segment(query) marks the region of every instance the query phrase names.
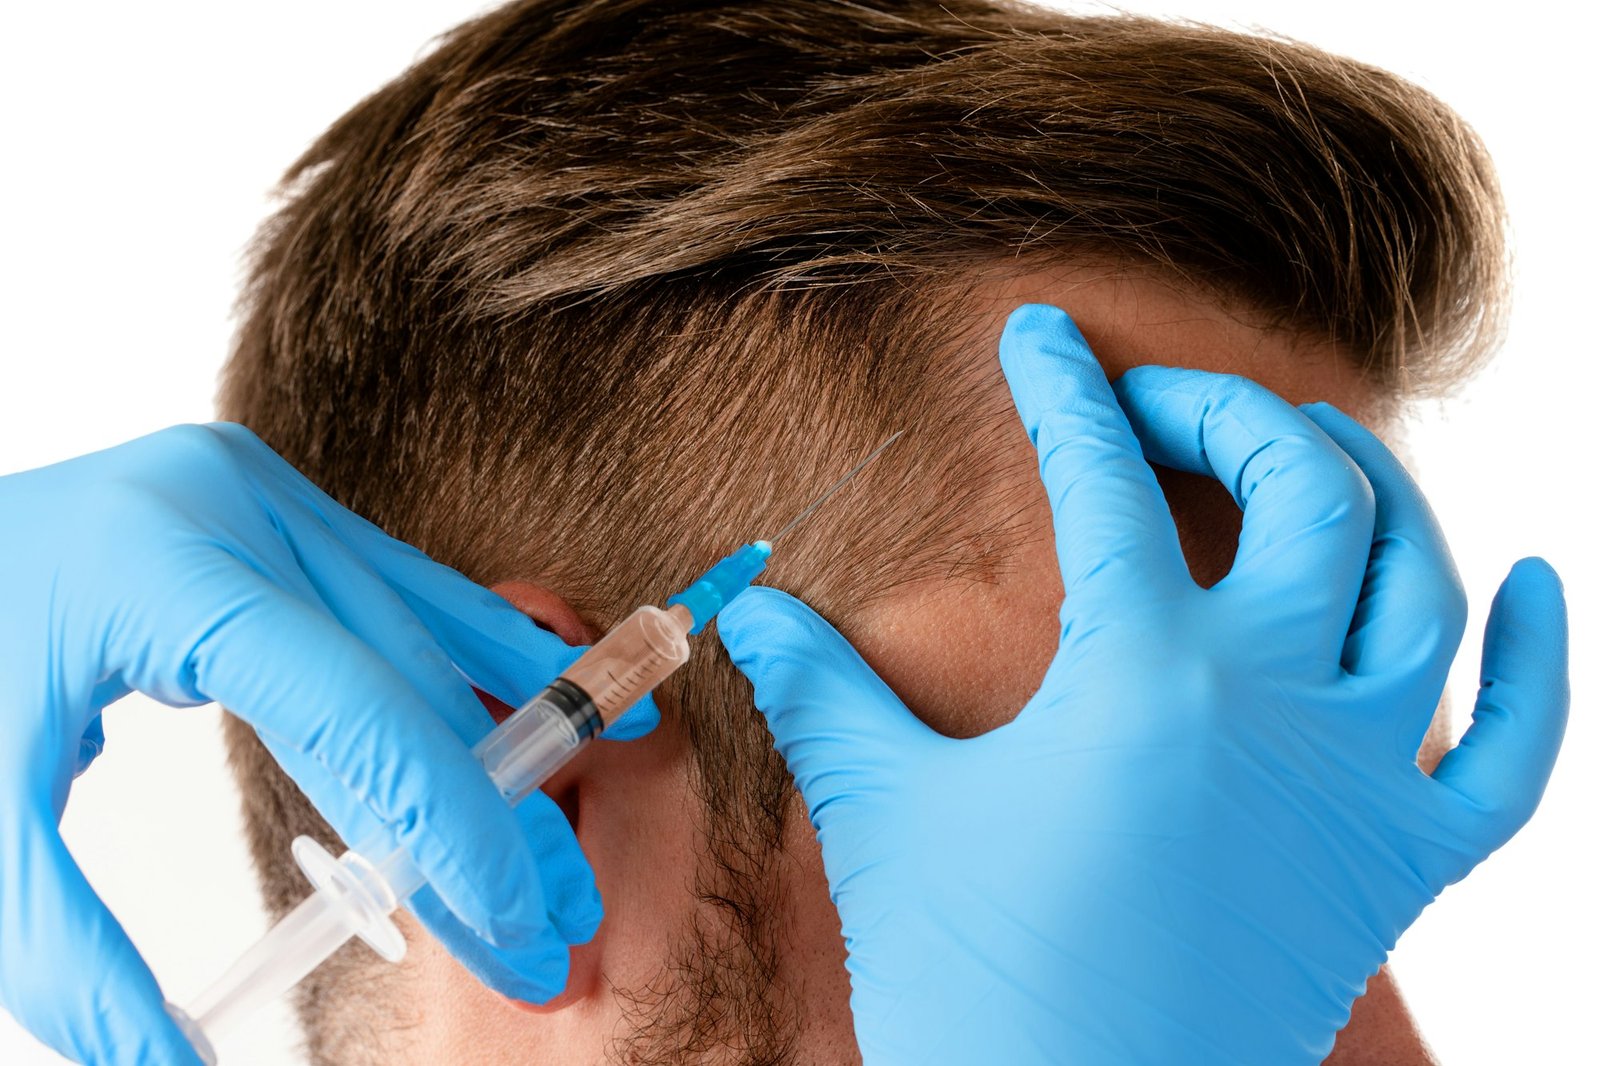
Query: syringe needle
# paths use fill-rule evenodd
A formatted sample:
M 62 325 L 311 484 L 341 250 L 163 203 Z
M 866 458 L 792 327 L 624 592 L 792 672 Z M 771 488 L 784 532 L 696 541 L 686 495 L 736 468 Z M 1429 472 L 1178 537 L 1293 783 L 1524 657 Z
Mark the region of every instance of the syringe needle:
M 869 464 L 902 435 L 904 430 L 895 432 L 840 479 L 807 506 L 774 536 L 768 539 L 768 544 L 774 544 L 808 517 L 819 507 L 854 478 Z

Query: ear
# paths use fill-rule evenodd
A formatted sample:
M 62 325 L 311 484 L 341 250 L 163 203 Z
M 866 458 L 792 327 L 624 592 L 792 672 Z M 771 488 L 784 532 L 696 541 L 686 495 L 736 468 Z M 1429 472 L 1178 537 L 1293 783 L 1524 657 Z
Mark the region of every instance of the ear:
M 560 594 L 545 585 L 525 580 L 510 580 L 497 583 L 491 589 L 544 629 L 555 634 L 570 646 L 593 644 L 598 634 L 577 613 Z
M 588 1027 L 610 1007 L 614 988 L 644 987 L 657 978 L 661 959 L 670 957 L 685 922 L 693 916 L 691 895 L 672 886 L 692 884 L 703 845 L 701 828 L 693 816 L 692 758 L 683 736 L 669 717 L 649 735 L 624 742 L 591 743 L 541 789 L 564 811 L 595 874 L 606 914 L 593 941 L 571 948 L 567 990 L 546 1004 L 519 1003 L 478 982 L 439 942 L 413 925 L 406 927 L 416 965 L 444 1027 L 463 1036 L 460 1054 L 443 1056 L 453 1062 L 482 1060 L 479 1036 L 491 1047 L 518 1045 L 540 1060 L 563 1061 L 593 1036 Z M 569 645 L 592 644 L 600 635 L 555 590 L 531 580 L 496 583 L 491 589 Z M 514 711 L 484 693 L 479 696 L 498 721 Z
M 598 635 L 558 592 L 540 583 L 521 579 L 504 581 L 491 586 L 491 590 L 530 618 L 535 624 L 559 637 L 569 646 L 593 644 Z M 545 1004 L 524 1003 L 508 997 L 499 997 L 508 1005 L 529 1013 L 549 1014 L 582 1000 L 599 985 L 599 956 L 592 942 L 572 949 L 568 988 L 562 994 Z M 582 762 L 559 772 L 542 790 L 556 802 L 576 831 L 579 821 L 579 786 Z M 490 694 L 474 689 L 498 724 L 516 710 Z

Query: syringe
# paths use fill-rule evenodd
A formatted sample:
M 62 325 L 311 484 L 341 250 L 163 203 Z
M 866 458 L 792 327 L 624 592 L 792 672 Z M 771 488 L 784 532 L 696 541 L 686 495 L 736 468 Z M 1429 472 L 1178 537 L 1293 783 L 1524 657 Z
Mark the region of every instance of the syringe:
M 757 540 L 726 556 L 686 589 L 668 598 L 666 610 L 645 604 L 613 628 L 550 684 L 489 733 L 471 751 L 512 806 L 539 787 L 613 721 L 690 658 L 687 636 L 696 634 L 764 569 L 773 545 L 899 437 L 895 433 L 769 540 Z M 208 1064 L 217 1061 L 211 1041 L 259 1007 L 283 995 L 353 937 L 359 937 L 387 961 L 399 962 L 407 944 L 390 915 L 426 882 L 406 851 L 380 830 L 336 858 L 309 836 L 295 839 L 291 852 L 315 890 L 253 945 L 186 1012 L 170 1003 L 167 1008 Z

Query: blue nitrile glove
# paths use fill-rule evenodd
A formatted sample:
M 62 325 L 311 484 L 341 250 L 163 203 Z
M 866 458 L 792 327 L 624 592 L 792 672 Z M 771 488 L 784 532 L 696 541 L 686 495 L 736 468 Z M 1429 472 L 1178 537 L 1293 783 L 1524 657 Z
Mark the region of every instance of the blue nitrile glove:
M 591 937 L 602 913 L 591 871 L 560 809 L 536 793 L 513 814 L 468 749 L 493 723 L 462 675 L 512 705 L 544 685 L 578 654 L 495 595 L 384 533 L 331 500 L 242 426 L 178 426 L 102 452 L 0 479 L 0 973 L 0 1003 L 37 1036 L 69 1058 L 98 1063 L 197 1062 L 196 1055 L 163 1009 L 163 995 L 147 966 L 65 849 L 57 828 L 71 782 L 101 751 L 101 709 L 132 690 L 179 707 L 219 701 L 252 726 L 346 842 L 386 825 L 430 881 L 416 908 L 434 934 L 498 989 L 523 999 L 548 999 L 566 982 L 567 946 Z M 657 715 L 647 700 L 606 735 L 626 737 L 648 731 Z
M 1565 613 L 1558 578 L 1542 560 L 1518 562 L 1497 595 L 1487 627 L 1482 686 L 1471 729 L 1430 778 L 1413 761 L 1463 631 L 1464 598 L 1442 536 L 1417 489 L 1394 457 L 1362 427 L 1325 404 L 1298 410 L 1245 379 L 1154 366 L 1128 371 L 1113 391 L 1074 324 L 1057 308 L 1027 305 L 1012 315 L 999 349 L 1016 404 L 1041 458 L 1065 589 L 1058 653 L 1037 693 L 1013 721 L 975 739 L 946 739 L 924 726 L 825 621 L 785 593 L 753 588 L 722 611 L 719 633 L 754 692 L 809 807 L 848 947 L 855 1028 L 866 1063 L 1313 1064 L 1323 1060 L 1368 979 L 1426 904 L 1511 836 L 1534 811 L 1561 740 L 1567 704 Z M 1232 573 L 1209 591 L 1193 583 L 1148 458 L 1156 463 L 1217 476 L 1245 510 L 1239 550 Z

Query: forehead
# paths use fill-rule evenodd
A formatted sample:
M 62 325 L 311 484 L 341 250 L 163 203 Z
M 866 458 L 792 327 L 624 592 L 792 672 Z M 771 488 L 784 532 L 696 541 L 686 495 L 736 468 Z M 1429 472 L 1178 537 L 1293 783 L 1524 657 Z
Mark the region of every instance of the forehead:
M 1395 407 L 1386 391 L 1363 375 L 1355 358 L 1326 341 L 1270 326 L 1247 313 L 1156 278 L 1103 268 L 1046 268 L 984 281 L 972 291 L 971 339 L 965 354 L 984 389 L 997 389 L 1007 397 L 993 408 L 1010 420 L 1014 431 L 1001 435 L 1008 486 L 1026 501 L 1018 515 L 1018 545 L 1008 564 L 983 581 L 930 582 L 868 606 L 843 623 L 844 633 L 915 711 L 937 729 L 957 736 L 982 732 L 1012 718 L 1039 684 L 1056 647 L 1061 593 L 1050 514 L 1032 450 L 1012 410 L 994 352 L 1007 315 L 1020 303 L 1053 303 L 1071 314 L 1112 379 L 1132 366 L 1155 363 L 1240 375 L 1256 380 L 1295 404 L 1326 399 L 1383 434 Z M 1197 476 L 1159 472 L 1195 580 L 1208 586 L 1227 572 L 1237 540 L 1240 514 L 1219 484 Z

